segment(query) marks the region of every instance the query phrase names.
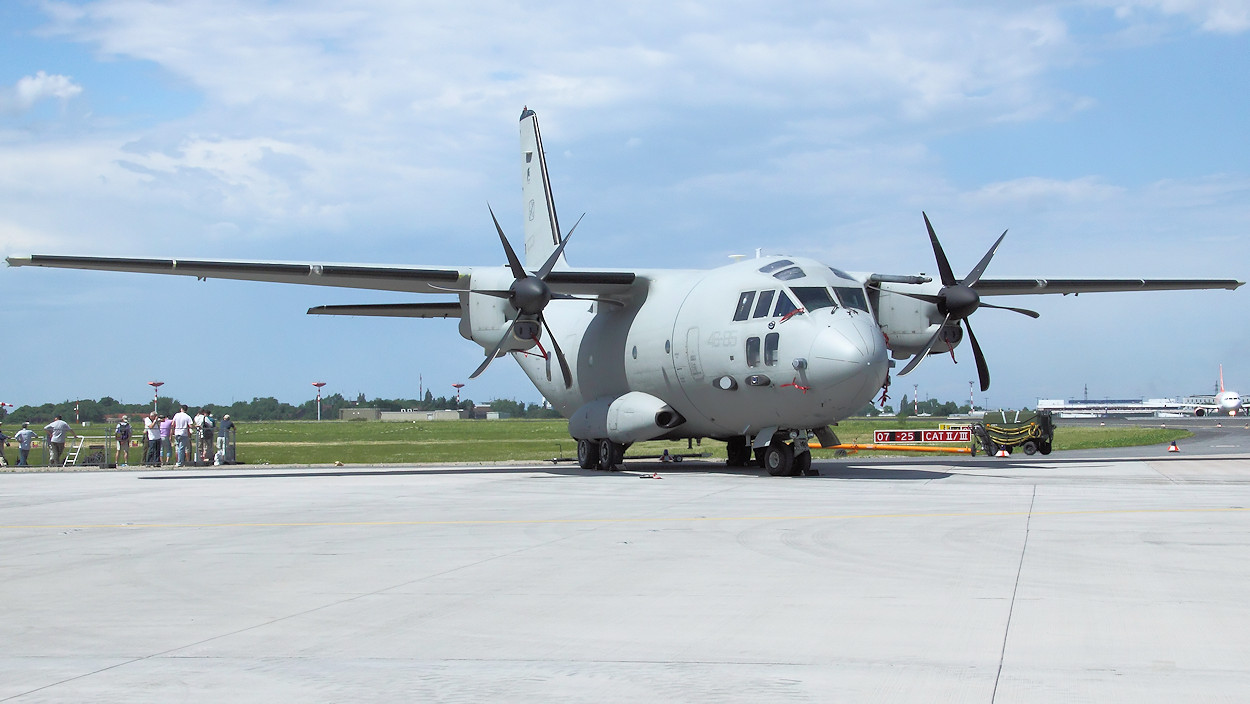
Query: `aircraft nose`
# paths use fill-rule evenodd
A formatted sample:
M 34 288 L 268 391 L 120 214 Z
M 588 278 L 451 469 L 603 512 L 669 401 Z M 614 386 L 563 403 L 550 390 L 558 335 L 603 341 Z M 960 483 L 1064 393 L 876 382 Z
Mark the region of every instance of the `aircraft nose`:
M 888 368 L 887 352 L 883 335 L 869 315 L 840 311 L 832 322 L 818 333 L 812 345 L 807 373 L 812 386 L 838 390 L 839 394 L 871 399 L 884 381 Z

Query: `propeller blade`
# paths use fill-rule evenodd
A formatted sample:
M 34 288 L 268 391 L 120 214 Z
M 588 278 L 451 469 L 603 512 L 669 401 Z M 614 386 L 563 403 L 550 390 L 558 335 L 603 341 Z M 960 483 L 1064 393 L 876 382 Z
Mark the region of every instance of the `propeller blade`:
M 903 376 L 907 374 L 917 367 L 922 360 L 927 356 L 951 318 L 947 315 L 942 324 L 928 341 L 923 350 L 914 356 L 911 360 L 897 376 Z
M 488 202 L 488 208 L 507 256 L 508 262 L 515 279 L 519 280 L 527 277 L 528 275 L 512 247 L 508 241 Z
M 964 319 L 963 324 L 967 331 L 969 340 L 972 348 L 980 382 L 980 387 L 982 391 L 988 390 L 990 383 L 989 371 L 981 349 L 971 328 L 968 320 Z
M 944 286 L 951 286 L 959 283 L 954 275 L 949 262 L 939 242 L 935 232 L 926 214 L 922 211 L 937 263 L 941 280 Z
M 537 275 L 540 279 L 544 279 L 550 273 L 576 228 L 586 214 L 583 214 L 560 242 L 560 243 L 540 269 Z
M 998 248 L 1007 234 L 1007 229 L 1002 234 L 977 265 L 964 279 L 961 283 L 967 286 L 973 286 L 980 278 Z
M 979 306 L 981 308 L 989 308 L 1005 310 L 1019 313 L 1030 317 L 1036 319 L 1040 317 L 1040 314 L 1034 311 L 1027 309 L 1012 307 L 989 304 L 981 302 Z
M 511 337 L 519 318 L 513 320 L 498 343 L 492 351 L 488 353 L 481 365 L 468 378 L 472 379 L 480 375 L 499 354 L 505 344 Z
M 554 334 L 543 315 L 539 314 L 539 319 L 544 327 L 547 331 L 552 347 L 560 367 L 566 389 L 571 388 L 572 384 L 571 370 Z

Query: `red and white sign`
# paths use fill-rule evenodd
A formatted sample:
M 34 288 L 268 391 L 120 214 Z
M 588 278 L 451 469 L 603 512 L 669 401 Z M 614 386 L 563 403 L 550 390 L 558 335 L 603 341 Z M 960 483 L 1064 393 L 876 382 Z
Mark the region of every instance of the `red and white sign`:
M 971 442 L 971 432 L 967 428 L 957 430 L 874 430 L 874 443 L 912 443 Z

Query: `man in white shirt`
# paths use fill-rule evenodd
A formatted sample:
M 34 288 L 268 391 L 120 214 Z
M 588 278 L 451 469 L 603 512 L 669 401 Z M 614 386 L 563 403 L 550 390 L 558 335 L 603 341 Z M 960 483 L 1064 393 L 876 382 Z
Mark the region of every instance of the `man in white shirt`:
M 23 422 L 22 429 L 15 434 L 14 439 L 18 441 L 19 445 L 19 457 L 18 466 L 29 466 L 28 461 L 28 456 L 32 446 L 33 442 L 37 437 L 36 432 L 29 430 L 29 422 Z
M 156 411 L 152 411 L 144 419 L 145 433 L 144 431 L 145 444 L 144 465 L 151 466 L 160 466 L 161 450 L 160 420 Z
M 56 415 L 54 421 L 43 427 L 47 432 L 50 451 L 49 460 L 50 465 L 54 466 L 61 465 L 67 434 L 78 437 L 60 415 Z
M 187 407 L 184 403 L 173 418 L 173 429 L 177 450 L 175 466 L 180 467 L 187 463 L 190 453 L 191 430 L 193 419 L 187 412 Z

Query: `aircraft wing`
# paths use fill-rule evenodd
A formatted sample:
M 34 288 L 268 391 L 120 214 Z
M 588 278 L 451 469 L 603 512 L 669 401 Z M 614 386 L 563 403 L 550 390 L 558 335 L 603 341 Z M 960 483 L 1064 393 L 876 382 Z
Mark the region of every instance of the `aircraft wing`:
M 1235 290 L 1245 282 L 1229 279 L 1053 279 L 1035 278 L 1031 279 L 981 278 L 973 287 L 979 295 L 1073 294 L 1107 292 L 1219 289 Z
M 29 255 L 6 258 L 9 265 L 193 276 L 201 279 L 214 278 L 431 294 L 445 294 L 467 290 L 474 267 L 438 268 L 404 266 L 231 261 L 215 260 L 130 258 L 53 255 Z M 577 271 L 555 271 L 547 280 L 553 292 L 580 295 L 607 295 L 626 292 L 637 277 L 631 272 Z

